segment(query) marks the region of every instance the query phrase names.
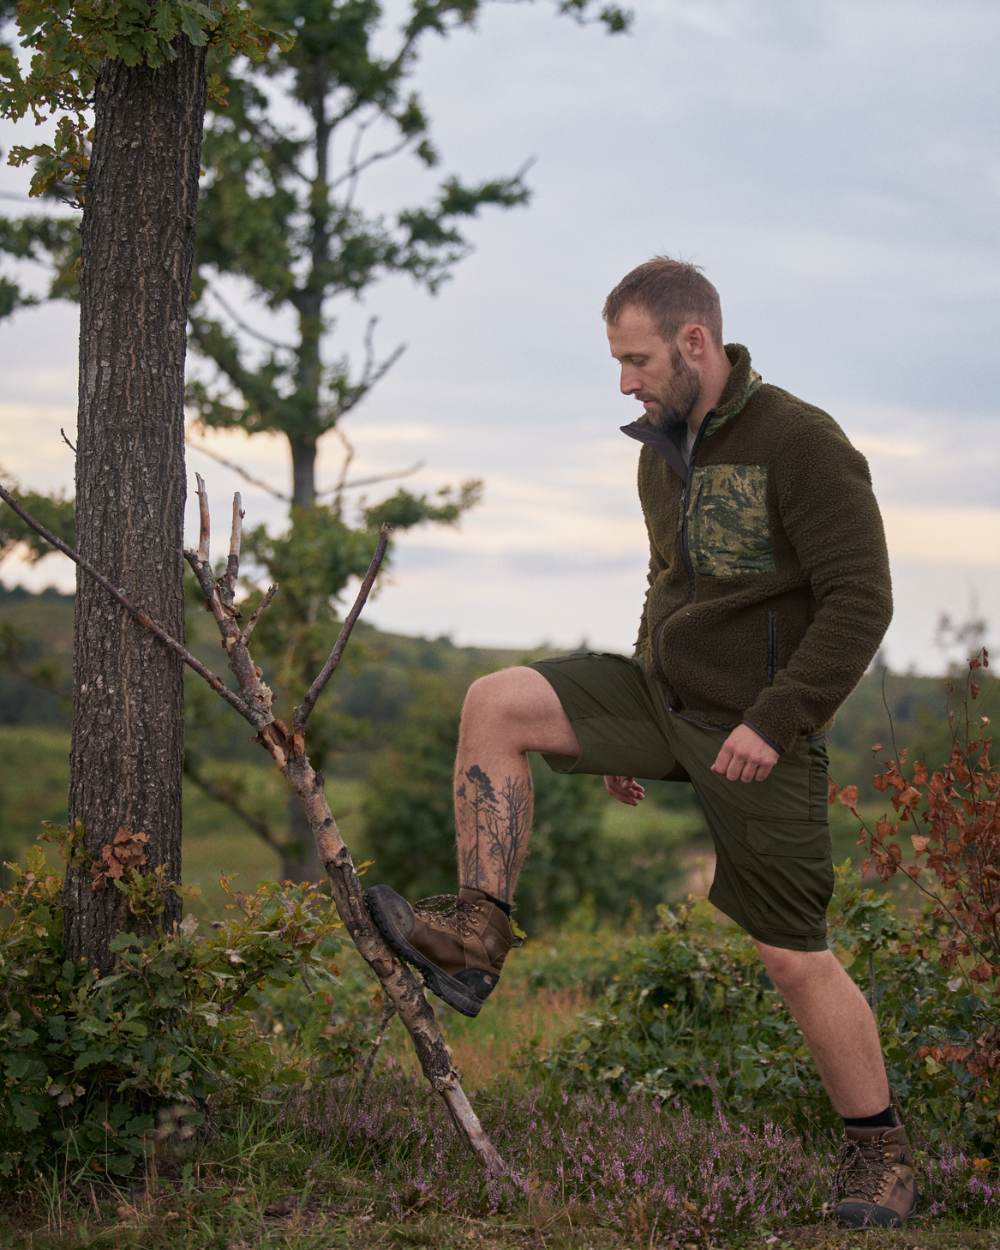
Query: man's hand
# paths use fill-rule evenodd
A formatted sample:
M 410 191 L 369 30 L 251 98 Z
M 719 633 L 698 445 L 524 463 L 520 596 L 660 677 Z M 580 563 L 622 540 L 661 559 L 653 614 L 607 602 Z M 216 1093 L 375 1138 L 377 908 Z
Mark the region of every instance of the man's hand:
M 766 780 L 778 760 L 779 754 L 747 725 L 741 724 L 732 731 L 723 744 L 710 770 L 725 776 L 728 780 L 746 782 Z
M 621 802 L 634 807 L 637 803 L 644 798 L 645 792 L 644 787 L 629 776 L 614 776 L 604 775 L 604 781 L 605 787 L 610 794 Z

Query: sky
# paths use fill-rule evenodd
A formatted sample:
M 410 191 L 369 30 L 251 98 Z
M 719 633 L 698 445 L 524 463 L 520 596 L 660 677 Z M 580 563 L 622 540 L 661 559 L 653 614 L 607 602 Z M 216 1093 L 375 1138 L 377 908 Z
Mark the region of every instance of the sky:
M 554 16 L 552 4 L 487 4 L 476 29 L 428 42 L 414 77 L 444 160 L 434 176 L 403 159 L 376 165 L 362 190 L 366 203 L 388 209 L 429 195 L 441 171 L 472 179 L 511 173 L 532 157 L 530 207 L 485 214 L 468 229 L 476 250 L 434 298 L 400 278 L 381 283 L 359 305 L 329 306 L 340 320 L 323 349 L 327 361 L 358 347 L 367 316 L 378 315 L 380 348 L 408 345 L 398 364 L 343 425 L 355 452 L 353 474 L 377 474 L 424 461 L 406 485 L 426 491 L 473 477 L 485 482 L 484 500 L 456 528 L 424 527 L 405 534 L 365 618 L 387 629 L 531 651 L 545 645 L 631 652 L 645 587 L 646 539 L 634 485 L 638 445 L 618 432 L 641 408 L 620 394 L 599 311 L 606 293 L 632 266 L 658 253 L 700 264 L 721 293 L 726 339 L 745 343 L 764 378 L 829 411 L 868 458 L 889 544 L 896 608 L 884 647 L 891 667 L 935 673 L 945 662 L 934 636 L 940 614 L 986 616 L 994 642 L 1000 635 L 1000 230 L 1000 81 L 994 69 L 1000 10 L 991 0 L 864 0 L 638 0 L 632 34 L 613 38 Z M 63 301 L 0 320 L 0 468 L 28 489 L 72 489 L 73 461 L 59 429 L 74 437 L 79 312 Z M 250 523 L 283 524 L 282 504 L 189 447 L 188 540 L 197 534 L 194 472 L 204 474 L 217 510 L 239 488 Z M 277 437 L 193 436 L 285 491 L 290 477 L 287 448 Z M 4 584 L 73 586 L 73 570 L 55 555 L 32 568 L 13 557 L 0 566 Z M 279 337 L 291 324 L 254 303 L 250 289 L 234 282 L 219 288 L 257 330 Z M 321 446 L 320 483 L 335 482 L 344 446 L 332 435 Z M 24 195 L 29 175 L 0 165 L 0 196 Z M 0 123 L 0 150 L 30 139 L 30 127 Z M 192 354 L 188 376 L 212 378 L 211 368 Z M 5 197 L 0 211 L 17 214 L 33 207 Z M 298 119 L 278 101 L 275 115 L 292 128 Z

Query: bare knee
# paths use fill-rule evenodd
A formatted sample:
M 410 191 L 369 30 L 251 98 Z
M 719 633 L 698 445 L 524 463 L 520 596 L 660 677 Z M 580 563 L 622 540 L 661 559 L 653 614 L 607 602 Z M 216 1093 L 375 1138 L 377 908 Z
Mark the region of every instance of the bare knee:
M 754 939 L 769 976 L 781 993 L 792 993 L 805 984 L 831 972 L 830 961 L 837 963 L 836 958 L 830 950 L 814 952 L 790 950 L 769 945 Z
M 518 750 L 544 749 L 559 750 L 578 750 L 575 737 L 559 701 L 548 681 L 533 669 L 523 666 L 513 666 L 478 678 L 469 686 L 462 709 L 461 732 L 463 736 L 482 734 L 501 739 Z
M 494 728 L 503 725 L 513 726 L 530 718 L 532 708 L 533 682 L 525 680 L 524 675 L 544 681 L 534 671 L 522 666 L 516 666 L 491 673 L 477 679 L 471 684 L 466 694 L 462 710 L 463 728 L 487 722 Z

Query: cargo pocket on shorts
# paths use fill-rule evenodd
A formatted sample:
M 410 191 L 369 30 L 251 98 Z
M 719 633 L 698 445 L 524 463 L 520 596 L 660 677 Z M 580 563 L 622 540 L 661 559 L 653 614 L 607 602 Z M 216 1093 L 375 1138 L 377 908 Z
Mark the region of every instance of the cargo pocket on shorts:
M 825 915 L 834 887 L 830 834 L 825 824 L 804 821 L 748 820 L 746 826 L 747 863 L 744 869 L 746 895 L 745 904 L 749 919 L 766 935 L 807 937 L 825 931 Z

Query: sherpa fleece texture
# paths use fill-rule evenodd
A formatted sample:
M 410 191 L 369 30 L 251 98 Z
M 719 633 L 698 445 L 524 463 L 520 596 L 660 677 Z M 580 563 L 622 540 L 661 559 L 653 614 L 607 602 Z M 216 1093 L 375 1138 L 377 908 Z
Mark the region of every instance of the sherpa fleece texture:
M 690 719 L 726 729 L 745 722 L 781 753 L 800 735 L 821 731 L 859 680 L 878 648 L 892 615 L 891 581 L 883 528 L 866 460 L 827 413 L 775 386 L 762 383 L 743 345 L 726 345 L 732 369 L 718 406 L 704 418 L 687 467 L 677 438 L 642 419 L 621 429 L 643 443 L 638 466 L 639 493 L 650 542 L 648 586 L 636 647 L 636 658 L 665 686 L 668 704 Z

